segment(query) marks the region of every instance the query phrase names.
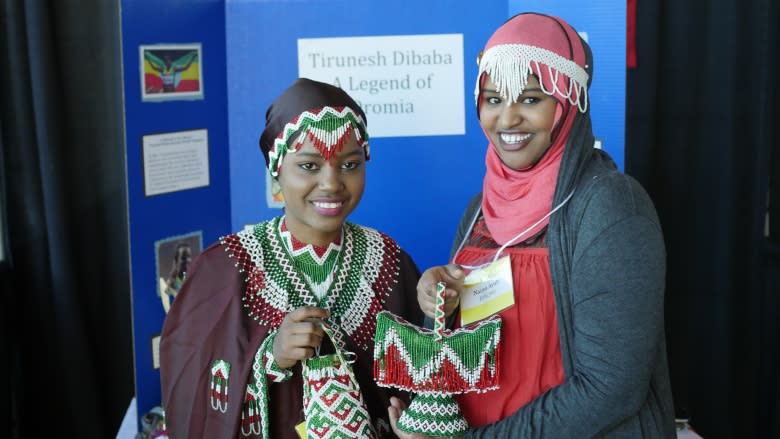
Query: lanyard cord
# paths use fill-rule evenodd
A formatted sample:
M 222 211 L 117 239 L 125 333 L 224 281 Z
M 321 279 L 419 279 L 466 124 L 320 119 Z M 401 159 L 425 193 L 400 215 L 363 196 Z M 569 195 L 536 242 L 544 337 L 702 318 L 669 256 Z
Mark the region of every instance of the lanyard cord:
M 521 232 L 499 248 L 491 263 L 495 262 L 501 254 L 508 246 L 527 233 L 539 224 L 548 218 L 566 204 L 572 197 L 575 191 L 573 190 L 564 200 L 539 220 L 529 227 Z M 454 259 L 460 252 L 463 248 L 479 215 L 479 210 L 478 210 L 471 222 L 471 224 L 467 232 L 462 239 L 457 251 L 453 255 L 453 262 L 454 264 Z M 460 265 L 464 268 L 469 269 L 475 269 L 489 264 L 483 264 L 479 266 Z
M 548 213 L 536 222 L 518 234 L 513 238 L 500 247 L 495 256 L 492 262 L 496 261 L 504 250 L 513 243 L 548 218 L 566 204 L 570 200 L 574 193 L 574 189 L 565 199 Z

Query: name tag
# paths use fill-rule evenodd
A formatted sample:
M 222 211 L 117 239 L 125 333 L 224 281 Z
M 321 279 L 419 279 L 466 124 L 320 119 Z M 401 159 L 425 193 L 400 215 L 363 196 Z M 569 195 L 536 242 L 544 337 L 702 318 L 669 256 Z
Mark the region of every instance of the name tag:
M 460 300 L 461 312 L 461 326 L 484 319 L 514 305 L 514 296 L 511 267 L 509 256 L 504 256 L 495 262 L 483 267 L 476 269 L 468 274 L 464 281 L 464 289 Z

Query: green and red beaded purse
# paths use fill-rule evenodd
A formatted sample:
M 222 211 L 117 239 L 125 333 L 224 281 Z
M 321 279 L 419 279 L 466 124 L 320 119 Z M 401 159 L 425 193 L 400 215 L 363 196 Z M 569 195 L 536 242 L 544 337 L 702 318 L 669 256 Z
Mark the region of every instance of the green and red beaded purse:
M 302 361 L 304 409 L 308 439 L 360 438 L 373 439 L 377 437 L 373 429 L 370 416 L 363 399 L 358 382 L 352 370 L 349 359 L 345 356 L 344 345 L 337 330 L 324 323 L 323 328 L 335 348 L 335 353 L 315 356 Z
M 419 433 L 434 437 L 459 436 L 468 430 L 468 425 L 452 395 L 470 392 L 485 392 L 498 388 L 501 319 L 498 315 L 455 330 L 444 329 L 443 306 L 443 283 L 438 288 L 437 312 L 433 330 L 419 327 L 387 311 L 379 312 L 377 319 L 374 352 L 374 377 L 379 386 L 392 387 L 416 393 L 415 397 L 399 419 L 397 425 L 400 430 L 410 433 Z

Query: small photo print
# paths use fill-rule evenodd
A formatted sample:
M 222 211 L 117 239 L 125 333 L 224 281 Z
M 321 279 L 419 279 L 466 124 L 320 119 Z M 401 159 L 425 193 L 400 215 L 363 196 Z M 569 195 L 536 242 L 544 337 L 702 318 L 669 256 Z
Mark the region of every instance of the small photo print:
M 167 314 L 180 289 L 186 278 L 188 269 L 193 259 L 202 252 L 202 232 L 198 231 L 188 234 L 166 238 L 155 242 L 156 267 L 157 265 L 156 293 L 160 300 L 162 308 Z
M 192 44 L 174 44 L 140 45 L 140 61 L 142 101 L 157 101 L 191 99 L 203 99 L 202 60 L 201 44 L 196 43 Z

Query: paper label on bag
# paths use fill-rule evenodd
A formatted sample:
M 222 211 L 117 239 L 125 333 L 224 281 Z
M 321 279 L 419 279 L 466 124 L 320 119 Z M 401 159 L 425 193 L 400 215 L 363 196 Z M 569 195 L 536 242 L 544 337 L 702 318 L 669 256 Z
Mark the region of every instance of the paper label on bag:
M 295 429 L 298 435 L 301 439 L 307 439 L 307 425 L 306 421 L 304 421 L 295 426 Z
M 461 315 L 461 326 L 484 319 L 514 305 L 514 296 L 512 276 L 510 261 L 508 256 L 504 256 L 495 262 L 483 267 L 476 269 L 468 274 L 464 281 L 464 289 L 460 299 Z

